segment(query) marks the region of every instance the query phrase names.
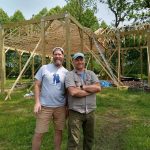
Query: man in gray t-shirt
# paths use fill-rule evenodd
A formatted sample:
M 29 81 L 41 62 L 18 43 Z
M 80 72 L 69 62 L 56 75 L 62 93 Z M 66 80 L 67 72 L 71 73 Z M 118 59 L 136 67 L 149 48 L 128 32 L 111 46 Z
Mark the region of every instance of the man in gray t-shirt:
M 60 150 L 61 148 L 62 131 L 64 127 L 66 114 L 65 104 L 66 106 L 65 88 L 64 86 L 65 78 L 67 71 L 62 65 L 64 58 L 64 51 L 61 47 L 57 47 L 53 49 L 53 59 L 54 63 L 52 64 L 43 65 L 36 74 L 35 77 L 35 101 L 34 112 L 36 115 L 36 125 L 35 132 L 32 143 L 32 150 L 35 150 L 40 149 L 41 142 L 44 132 L 48 132 L 49 124 L 49 123 L 52 117 L 54 123 L 55 133 L 54 141 L 55 149 Z
M 98 78 L 97 77 L 93 71 L 87 70 L 85 68 L 85 63 L 84 54 L 82 53 L 75 53 L 73 57 L 74 70 L 70 72 L 67 73 L 65 81 L 65 85 L 68 91 L 68 105 L 69 109 L 68 128 L 68 146 L 67 150 L 77 150 L 79 146 L 80 136 L 80 130 L 82 127 L 83 133 L 83 150 L 92 150 L 93 145 L 94 141 L 94 122 L 95 118 L 94 111 L 96 107 L 96 93 L 100 91 L 101 89 Z

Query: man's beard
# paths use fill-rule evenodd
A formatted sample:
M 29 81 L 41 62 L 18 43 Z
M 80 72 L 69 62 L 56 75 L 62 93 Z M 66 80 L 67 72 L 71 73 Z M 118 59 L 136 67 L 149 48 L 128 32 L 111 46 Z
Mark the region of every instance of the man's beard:
M 61 66 L 62 65 L 62 61 L 60 60 L 54 60 L 54 64 L 57 66 Z

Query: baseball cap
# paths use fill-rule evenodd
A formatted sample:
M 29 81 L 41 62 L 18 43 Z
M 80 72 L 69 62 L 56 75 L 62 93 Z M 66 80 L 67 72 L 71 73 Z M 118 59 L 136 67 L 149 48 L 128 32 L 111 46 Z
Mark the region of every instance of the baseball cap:
M 56 50 L 60 50 L 62 53 L 63 55 L 64 53 L 64 52 L 63 48 L 59 47 L 55 47 L 52 51 L 53 51 L 53 54 Z
M 73 55 L 73 59 L 75 59 L 79 57 L 80 57 L 84 58 L 85 57 L 83 53 L 76 53 Z

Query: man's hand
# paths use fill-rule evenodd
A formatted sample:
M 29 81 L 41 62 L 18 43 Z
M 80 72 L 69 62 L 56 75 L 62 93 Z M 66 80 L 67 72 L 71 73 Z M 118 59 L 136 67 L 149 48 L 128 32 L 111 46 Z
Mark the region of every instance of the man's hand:
M 38 101 L 38 103 L 35 103 L 34 108 L 34 113 L 36 114 L 40 112 L 41 110 L 41 105 Z

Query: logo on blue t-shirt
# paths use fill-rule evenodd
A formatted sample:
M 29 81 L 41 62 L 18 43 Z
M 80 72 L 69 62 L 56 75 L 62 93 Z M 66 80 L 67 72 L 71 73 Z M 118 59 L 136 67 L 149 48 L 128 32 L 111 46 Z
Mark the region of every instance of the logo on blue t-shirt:
M 53 84 L 60 83 L 60 78 L 59 74 L 53 74 Z

